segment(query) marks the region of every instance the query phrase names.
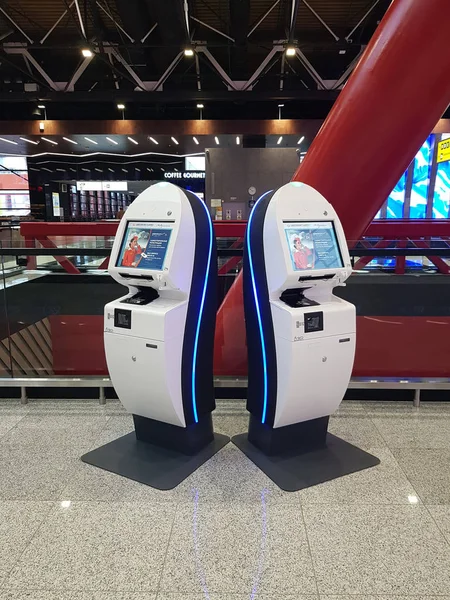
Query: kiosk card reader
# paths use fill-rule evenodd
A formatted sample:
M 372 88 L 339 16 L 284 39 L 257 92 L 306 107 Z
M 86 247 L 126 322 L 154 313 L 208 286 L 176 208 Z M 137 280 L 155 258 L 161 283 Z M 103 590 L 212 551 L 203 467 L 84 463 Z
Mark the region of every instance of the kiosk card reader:
M 250 413 L 248 436 L 236 436 L 233 440 L 253 460 L 285 489 L 298 489 L 338 476 L 328 468 L 323 468 L 324 455 L 318 454 L 323 469 L 314 467 L 305 475 L 305 466 L 316 450 L 335 452 L 344 449 L 347 459 L 353 449 L 357 452 L 347 464 L 351 471 L 346 471 L 340 459 L 340 475 L 378 463 L 377 459 L 327 433 L 329 416 L 338 408 L 348 386 L 353 365 L 356 336 L 355 306 L 333 294 L 333 288 L 344 284 L 352 269 L 343 229 L 334 209 L 321 194 L 306 184 L 292 182 L 273 192 L 267 192 L 255 205 L 248 222 L 244 255 L 243 285 L 248 354 L 248 391 L 247 408 Z M 295 463 L 283 463 L 280 456 Z M 299 465 L 294 460 L 301 456 Z
M 217 274 L 216 242 L 209 213 L 204 203 L 196 196 L 169 183 L 163 182 L 149 187 L 131 205 L 120 222 L 110 258 L 109 274 L 129 290 L 126 295 L 106 305 L 104 315 L 104 341 L 108 367 L 114 387 L 124 407 L 134 416 L 135 433 L 125 436 L 130 446 L 129 454 L 110 464 L 119 443 L 121 453 L 124 437 L 95 451 L 97 462 L 92 462 L 92 452 L 82 458 L 91 457 L 90 462 L 161 489 L 173 487 L 218 450 L 229 438 L 213 434 L 211 414 L 215 407 L 213 380 L 213 348 L 215 327 Z M 125 471 L 118 471 L 118 461 Z

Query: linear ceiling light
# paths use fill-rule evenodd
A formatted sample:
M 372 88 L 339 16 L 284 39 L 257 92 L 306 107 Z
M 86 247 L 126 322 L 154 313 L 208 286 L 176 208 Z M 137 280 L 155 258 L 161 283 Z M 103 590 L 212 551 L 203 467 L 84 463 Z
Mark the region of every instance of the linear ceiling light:
M 128 136 L 127 139 L 133 143 L 137 145 L 138 145 L 138 142 L 134 139 L 133 138 Z
M 18 145 L 18 143 L 12 140 L 7 139 L 2 137 L 0 137 L 0 140 L 11 144 Z
M 297 145 L 299 145 L 304 141 L 305 137 L 306 136 L 303 136 L 298 140 Z
M 99 143 L 94 140 L 88 137 L 84 137 L 84 139 L 93 144 L 98 145 L 98 144 Z
M 240 137 L 238 136 L 236 136 L 236 144 L 239 145 L 240 143 Z
M 84 58 L 89 58 L 93 56 L 93 52 L 88 48 L 83 48 L 81 52 Z
M 153 137 L 149 137 L 149 138 L 154 144 L 158 145 L 158 141 L 154 138 Z
M 281 142 L 283 138 L 284 137 L 280 136 L 277 141 L 277 145 L 279 145 Z
M 187 57 L 192 57 L 194 54 L 194 52 L 192 48 L 186 48 L 184 51 L 184 55 Z
M 64 139 L 66 141 L 76 145 L 79 143 L 71 139 L 65 137 L 61 138 Z
M 18 139 L 22 139 L 21 140 L 26 142 L 29 143 L 36 145 L 40 142 L 36 141 L 35 141 L 25 138 L 21 137 Z
M 177 145 L 180 143 L 173 137 L 171 137 L 171 140 Z
M 219 144 L 219 139 L 216 135 L 215 137 L 214 140 L 215 138 L 215 142 L 218 146 Z
M 193 135 L 193 140 L 198 146 L 199 144 L 199 143 L 198 139 L 194 136 Z
M 289 56 L 295 56 L 296 52 L 296 48 L 292 46 L 288 46 L 286 49 L 286 55 Z
M 112 143 L 116 145 L 118 145 L 118 142 L 113 139 L 109 137 L 106 137 L 107 140 Z
M 45 137 L 41 137 L 41 139 L 50 143 L 54 145 L 58 145 L 58 142 L 55 141 Z

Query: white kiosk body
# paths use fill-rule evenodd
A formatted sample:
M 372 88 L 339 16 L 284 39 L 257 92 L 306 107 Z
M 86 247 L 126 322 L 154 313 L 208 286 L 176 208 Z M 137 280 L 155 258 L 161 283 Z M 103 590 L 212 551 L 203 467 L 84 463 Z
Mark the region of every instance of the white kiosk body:
M 303 444 L 307 447 L 319 446 L 325 443 L 329 415 L 337 409 L 346 391 L 353 367 L 356 332 L 355 306 L 333 294 L 333 288 L 343 284 L 352 271 L 348 249 L 341 224 L 333 208 L 321 194 L 306 184 L 292 182 L 262 197 L 254 207 L 248 223 L 244 260 L 244 301 L 249 362 L 247 408 L 251 414 L 249 440 L 269 453 Z
M 112 250 L 109 269 L 111 276 L 128 289 L 126 295 L 106 305 L 104 315 L 104 340 L 108 367 L 114 387 L 124 407 L 133 414 L 138 439 L 181 449 L 191 453 L 213 439 L 211 412 L 215 408 L 212 367 L 216 306 L 217 267 L 215 238 L 209 213 L 204 203 L 196 196 L 169 183 L 162 182 L 149 187 L 130 205 L 120 223 Z

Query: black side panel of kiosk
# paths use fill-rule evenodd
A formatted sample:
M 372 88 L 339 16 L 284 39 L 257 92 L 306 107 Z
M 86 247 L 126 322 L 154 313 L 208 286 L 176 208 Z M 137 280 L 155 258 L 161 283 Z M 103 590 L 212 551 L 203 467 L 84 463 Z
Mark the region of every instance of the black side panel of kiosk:
M 183 346 L 181 383 L 184 412 L 186 424 L 190 425 L 200 420 L 201 415 L 212 412 L 215 408 L 215 403 L 213 377 L 213 356 L 217 301 L 217 253 L 216 240 L 210 217 L 205 204 L 194 193 L 184 190 L 192 208 L 196 229 L 196 235 L 194 265 Z M 210 261 L 208 265 L 210 244 L 212 244 Z M 195 399 L 193 393 L 193 387 L 195 392 Z
M 247 410 L 258 419 L 267 425 L 273 426 L 276 406 L 277 376 L 275 340 L 269 298 L 264 257 L 263 230 L 266 211 L 274 192 L 270 192 L 260 199 L 255 206 L 250 216 L 244 249 L 243 276 L 244 307 L 246 326 L 247 346 L 252 348 L 254 352 L 249 352 Z

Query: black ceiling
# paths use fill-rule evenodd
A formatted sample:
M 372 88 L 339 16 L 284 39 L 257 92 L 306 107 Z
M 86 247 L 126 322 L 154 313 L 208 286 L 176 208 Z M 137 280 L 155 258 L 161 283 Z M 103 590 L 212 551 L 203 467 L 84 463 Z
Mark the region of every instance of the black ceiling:
M 277 103 L 284 103 L 283 118 L 320 118 L 326 115 L 345 80 L 346 71 L 368 42 L 391 0 L 7 0 L 0 3 L 0 119 L 31 119 L 38 103 L 45 103 L 48 119 L 93 118 L 118 118 L 117 101 L 125 102 L 127 119 L 198 118 L 197 102 L 204 103 L 204 118 L 277 118 Z M 299 49 L 298 55 L 286 58 L 285 49 L 289 43 Z M 91 48 L 94 58 L 85 61 L 81 54 L 82 48 Z M 187 57 L 183 52 L 188 46 L 194 50 L 193 56 Z M 253 85 L 245 88 L 253 78 Z

